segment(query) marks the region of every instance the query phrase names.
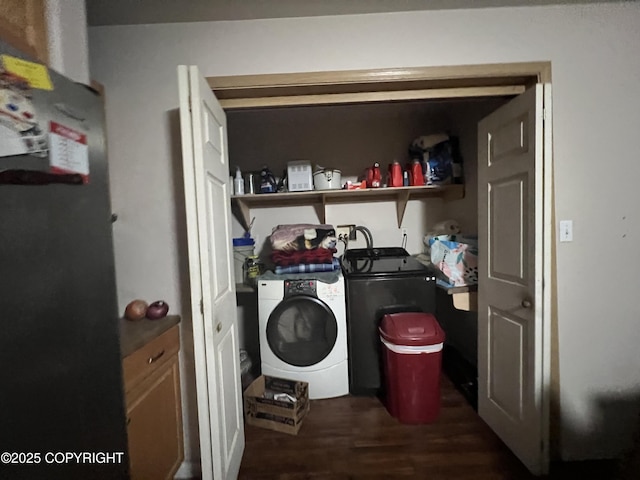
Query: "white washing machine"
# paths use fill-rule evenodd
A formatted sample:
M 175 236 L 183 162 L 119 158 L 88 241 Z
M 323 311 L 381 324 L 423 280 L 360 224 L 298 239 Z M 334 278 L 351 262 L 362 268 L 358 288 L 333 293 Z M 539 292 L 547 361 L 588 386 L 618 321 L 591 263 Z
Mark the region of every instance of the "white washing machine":
M 258 303 L 261 365 L 263 374 L 283 378 L 309 382 L 309 398 L 314 399 L 330 398 L 349 394 L 347 348 L 347 334 L 344 278 L 339 271 L 335 272 L 279 276 L 262 276 L 258 282 Z

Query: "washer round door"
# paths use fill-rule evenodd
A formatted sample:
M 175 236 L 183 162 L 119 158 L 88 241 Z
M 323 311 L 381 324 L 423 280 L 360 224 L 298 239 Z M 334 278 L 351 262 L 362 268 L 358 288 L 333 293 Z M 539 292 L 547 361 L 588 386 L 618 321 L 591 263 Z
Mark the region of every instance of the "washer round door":
M 319 363 L 330 354 L 336 342 L 337 336 L 337 321 L 331 309 L 323 302 L 315 297 L 301 295 L 285 298 L 273 311 L 269 317 L 266 327 L 266 335 L 269 346 L 274 354 L 285 363 L 300 367 L 312 366 Z

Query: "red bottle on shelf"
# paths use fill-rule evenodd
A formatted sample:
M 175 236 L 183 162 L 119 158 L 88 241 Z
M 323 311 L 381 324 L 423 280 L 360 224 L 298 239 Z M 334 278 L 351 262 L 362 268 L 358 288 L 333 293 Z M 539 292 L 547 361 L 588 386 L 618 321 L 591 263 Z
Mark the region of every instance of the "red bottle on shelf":
M 378 162 L 375 162 L 373 166 L 367 169 L 367 188 L 377 188 L 382 187 L 380 166 Z
M 425 185 L 423 172 L 421 163 L 418 159 L 414 159 L 411 168 L 411 175 L 410 184 L 413 186 L 421 186 Z
M 389 165 L 389 174 L 388 187 L 398 187 L 403 185 L 403 180 L 402 167 L 398 161 L 394 161 L 393 163 Z

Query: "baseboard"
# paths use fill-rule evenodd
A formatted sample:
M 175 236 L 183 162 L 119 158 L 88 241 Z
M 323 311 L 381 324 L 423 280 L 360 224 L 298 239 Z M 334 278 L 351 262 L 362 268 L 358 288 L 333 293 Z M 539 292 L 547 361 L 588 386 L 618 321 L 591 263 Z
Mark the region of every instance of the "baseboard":
M 190 480 L 198 478 L 201 478 L 201 470 L 200 463 L 196 461 L 185 461 L 181 465 L 174 477 L 175 480 Z

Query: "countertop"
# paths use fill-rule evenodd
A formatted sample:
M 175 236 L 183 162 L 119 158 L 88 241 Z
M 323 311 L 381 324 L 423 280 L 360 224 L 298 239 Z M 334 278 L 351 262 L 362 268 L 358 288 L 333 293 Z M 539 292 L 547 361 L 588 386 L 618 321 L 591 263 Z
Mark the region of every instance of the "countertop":
M 119 321 L 121 355 L 123 359 L 169 329 L 180 322 L 180 315 L 169 315 L 161 319 L 155 320 L 144 319 L 136 321 L 131 321 L 121 317 Z

